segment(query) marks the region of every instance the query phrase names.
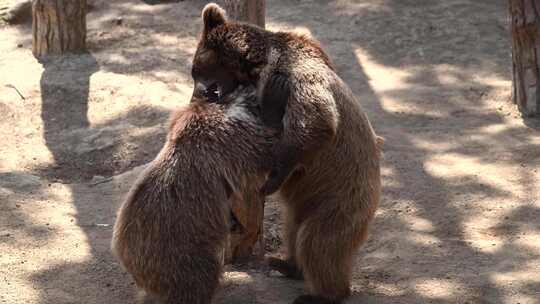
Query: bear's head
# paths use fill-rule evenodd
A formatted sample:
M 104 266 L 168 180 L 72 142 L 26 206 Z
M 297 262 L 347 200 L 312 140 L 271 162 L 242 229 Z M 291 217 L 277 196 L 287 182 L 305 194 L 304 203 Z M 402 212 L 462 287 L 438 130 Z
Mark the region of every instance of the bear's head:
M 210 3 L 205 6 L 202 12 L 202 17 L 204 28 L 193 60 L 192 75 L 194 82 L 194 96 L 204 96 L 208 101 L 220 103 L 223 97 L 231 92 L 240 84 L 255 85 L 258 79 L 258 71 L 265 65 L 269 33 L 256 26 L 228 20 L 226 13 L 218 4 Z

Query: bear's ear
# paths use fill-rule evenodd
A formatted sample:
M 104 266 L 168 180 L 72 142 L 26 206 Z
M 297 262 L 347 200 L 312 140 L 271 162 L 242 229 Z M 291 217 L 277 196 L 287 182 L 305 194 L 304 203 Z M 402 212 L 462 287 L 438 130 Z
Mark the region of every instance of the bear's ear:
M 204 25 L 204 32 L 207 32 L 214 28 L 227 22 L 227 18 L 225 10 L 218 5 L 214 3 L 208 3 L 203 9 L 202 13 L 202 17 Z

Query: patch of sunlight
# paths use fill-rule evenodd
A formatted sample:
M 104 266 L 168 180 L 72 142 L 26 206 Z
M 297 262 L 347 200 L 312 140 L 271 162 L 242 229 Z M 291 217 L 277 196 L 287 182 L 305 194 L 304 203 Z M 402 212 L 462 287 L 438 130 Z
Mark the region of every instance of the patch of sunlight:
M 510 132 L 517 129 L 517 128 L 524 129 L 522 120 L 517 122 L 510 121 L 512 122 L 506 122 L 503 124 L 492 124 L 480 127 L 477 132 L 483 134 L 476 137 L 477 140 L 488 140 L 487 135 L 493 136 L 494 135 L 504 134 L 505 131 L 511 134 Z M 523 141 L 519 140 L 520 143 L 525 144 L 531 144 L 540 145 L 540 133 L 531 133 L 526 136 L 527 140 Z M 512 137 L 509 134 L 508 137 Z
M 26 99 L 24 103 L 28 103 L 28 98 L 36 92 L 39 88 L 41 76 L 44 71 L 44 67 L 33 57 L 31 52 L 19 51 L 11 51 L 4 55 L 0 55 L 0 61 L 5 63 L 1 65 L 0 82 L 0 101 L 9 104 L 19 106 L 23 103 L 17 92 L 18 90 Z M 8 94 L 15 98 L 5 98 Z M 17 89 L 16 91 L 13 87 Z
M 485 240 L 485 239 L 474 238 L 470 238 L 469 240 L 470 242 L 470 246 L 483 253 L 490 254 L 494 254 L 501 250 L 502 249 L 504 245 L 504 241 L 500 240 L 500 238 L 494 238 Z
M 503 132 L 513 129 L 514 127 L 507 124 L 504 124 L 501 123 L 497 124 L 491 124 L 484 126 L 480 126 L 478 129 L 478 133 L 480 133 L 492 135 L 496 135 Z
M 474 81 L 486 86 L 491 87 L 502 87 L 507 88 L 512 84 L 509 80 L 502 78 L 496 76 L 491 73 L 483 72 L 476 70 L 472 71 L 466 68 L 458 67 L 452 65 L 446 64 L 437 64 L 431 66 L 437 76 L 438 81 L 443 85 L 455 85 L 459 86 L 463 85 L 463 76 L 471 77 Z
M 384 208 L 378 208 L 376 211 L 376 216 L 378 217 L 380 216 L 393 215 L 393 211 L 392 213 L 388 210 Z
M 41 303 L 40 295 L 41 291 L 35 288 L 33 282 L 26 279 L 22 279 L 12 273 L 8 275 L 4 276 L 1 270 L 0 274 L 2 274 L 2 280 L 0 284 L 0 299 L 11 299 L 15 302 L 7 302 L 2 301 L 1 303 Z
M 502 273 L 496 272 L 488 274 L 491 282 L 492 282 L 501 289 L 506 289 L 510 287 L 514 292 L 508 295 L 505 295 L 503 303 L 519 303 L 523 304 L 528 303 L 538 303 L 538 293 L 533 286 L 537 286 L 540 282 L 540 277 L 537 275 L 540 268 L 540 265 L 537 260 L 536 262 L 530 262 L 520 267 L 523 270 Z
M 160 5 L 149 5 L 142 2 L 136 3 L 129 1 L 130 2 L 123 3 L 119 3 L 115 4 L 115 8 L 123 9 L 123 10 L 132 12 L 132 14 L 137 13 L 141 13 L 156 12 L 156 13 L 163 9 L 164 6 Z
M 501 273 L 499 272 L 485 273 L 495 285 L 502 289 L 509 288 L 514 291 L 511 295 L 506 295 L 504 303 L 538 303 L 538 293 L 535 288 L 540 282 L 540 277 L 537 275 L 540 268 L 540 264 L 537 259 L 536 261 L 520 264 L 520 270 Z M 515 269 L 516 265 L 514 261 L 513 262 L 510 256 L 508 259 L 510 260 L 505 268 L 510 268 Z
M 408 241 L 412 242 L 413 243 L 424 246 L 430 246 L 437 245 L 441 243 L 439 239 L 436 237 L 427 233 L 409 232 L 406 237 Z
M 114 64 L 131 64 L 131 59 L 125 58 L 127 57 L 123 54 L 113 53 L 109 53 L 105 55 L 104 54 L 105 59 L 111 63 Z
M 435 237 L 436 236 L 430 234 L 435 230 L 435 228 L 431 221 L 411 214 L 403 214 L 398 217 L 407 224 L 407 227 L 411 230 L 407 231 L 406 237 L 409 241 L 420 245 L 427 246 L 431 246 L 434 244 L 439 244 L 440 242 L 439 238 Z
M 468 182 L 476 184 L 486 185 L 495 189 L 499 192 L 505 192 L 506 195 L 519 195 L 516 190 L 508 181 L 508 177 L 513 175 L 515 170 L 510 166 L 493 162 L 484 162 L 478 158 L 456 153 L 448 153 L 444 154 L 437 154 L 427 159 L 424 165 L 427 172 L 432 175 L 442 179 L 455 178 L 473 178 L 475 182 Z
M 390 167 L 382 167 L 381 170 L 381 175 L 384 176 L 391 176 L 395 175 L 395 171 L 394 168 Z
M 17 237 L 15 243 L 1 243 L 0 252 L 15 252 L 10 255 L 0 255 L 0 268 L 9 271 L 9 275 L 3 275 L 0 269 L 0 277 L 4 280 L 0 284 L 0 294 L 7 295 L 7 299 L 15 299 L 21 303 L 40 303 L 39 297 L 43 291 L 39 289 L 35 276 L 40 275 L 67 263 L 79 263 L 89 261 L 92 256 L 88 238 L 81 224 L 77 222 L 77 209 L 72 200 L 81 198 L 74 198 L 72 192 L 73 184 L 69 185 L 57 183 L 48 184 L 43 179 L 40 186 L 45 189 L 43 194 L 26 196 L 19 201 L 20 205 L 18 212 L 24 213 L 24 221 L 23 225 L 8 226 L 12 234 Z M 30 226 L 38 228 L 40 234 L 36 236 L 28 234 L 23 230 Z M 11 257 L 15 259 L 15 263 L 3 259 Z M 9 264 L 2 264 L 5 260 Z M 70 303 L 77 299 L 70 299 Z M 46 236 L 40 233 L 45 232 Z
M 432 232 L 436 229 L 430 220 L 423 218 L 414 215 L 406 214 L 408 215 L 402 217 L 403 220 L 407 223 L 410 228 L 416 231 L 421 232 L 428 232 L 426 233 Z
M 516 293 L 509 295 L 505 295 L 503 296 L 504 300 L 500 303 L 509 304 L 538 304 L 539 302 L 538 298 L 539 296 L 538 292 L 535 293 L 535 295 L 526 295 L 520 292 L 516 292 Z M 506 285 L 505 288 L 507 288 Z
M 536 230 L 533 228 L 530 229 L 520 229 L 521 233 L 519 236 L 519 239 L 515 240 L 514 243 L 516 245 L 524 248 L 528 248 L 530 252 L 540 253 L 540 231 Z
M 370 85 L 378 94 L 387 91 L 393 91 L 401 89 L 408 88 L 409 86 L 405 80 L 412 75 L 410 73 L 401 68 L 394 68 L 380 64 L 373 60 L 369 54 L 360 48 L 356 48 L 354 52 L 360 65 L 368 77 Z
M 426 150 L 433 152 L 444 152 L 451 149 L 455 147 L 455 144 L 451 142 L 435 141 L 434 141 L 430 139 L 424 139 L 420 137 L 410 137 L 407 139 L 412 142 L 413 146 L 421 149 Z
M 375 282 L 377 283 L 371 286 L 370 285 L 370 290 L 372 290 L 376 293 L 384 294 L 394 296 L 399 296 L 404 295 L 406 294 L 406 290 L 402 288 L 395 284 L 386 283 L 380 282 Z
M 160 49 L 166 46 L 170 46 L 181 49 L 182 53 L 194 54 L 196 50 L 198 43 L 198 36 L 180 37 L 180 39 L 177 35 L 163 34 L 165 33 L 152 34 L 152 39 L 159 43 Z
M 372 252 L 364 253 L 363 256 L 364 259 L 373 258 L 381 260 L 386 260 L 391 259 L 396 255 L 392 253 L 387 251 L 386 252 L 384 248 L 383 249 L 379 249 Z
M 404 101 L 399 97 L 394 96 L 396 91 L 412 89 L 407 80 L 418 72 L 414 67 L 402 68 L 396 68 L 380 64 L 375 60 L 365 51 L 361 48 L 356 47 L 354 52 L 359 63 L 367 77 L 369 83 L 374 92 L 379 98 L 382 108 L 389 112 L 418 113 L 418 109 L 411 108 L 410 103 Z M 443 118 L 444 116 L 436 106 L 432 110 L 423 109 L 420 114 L 436 117 Z M 414 89 L 421 89 L 420 85 L 415 85 Z
M 154 72 L 153 71 L 152 75 L 159 79 L 165 79 L 163 80 L 170 79 L 174 79 L 178 77 L 179 77 L 178 72 L 173 70 L 169 71 L 165 70 L 158 70 Z M 187 76 L 182 74 L 180 77 L 181 79 L 182 77 L 182 82 L 190 82 L 193 80 L 189 79 L 189 81 Z M 158 91 L 160 92 L 154 92 L 154 94 L 157 93 L 163 93 L 163 91 Z
M 433 68 L 438 80 L 441 85 L 458 85 L 463 84 L 463 78 L 461 74 L 462 70 L 457 68 L 454 66 L 446 64 L 440 64 L 438 65 L 433 65 Z
M 500 234 L 494 233 L 492 228 L 500 223 L 500 221 L 504 219 L 504 215 L 502 210 L 495 210 L 490 211 L 484 209 L 476 214 L 470 213 L 471 215 L 465 219 L 462 226 L 465 239 L 470 242 L 470 246 L 482 252 L 492 254 L 502 249 L 505 244 L 505 234 Z M 490 205 L 485 204 L 486 208 Z
M 88 260 L 91 256 L 91 248 L 86 234 L 81 226 L 88 223 L 78 223 L 77 218 L 77 209 L 73 202 L 72 185 L 57 183 L 52 183 L 47 190 L 47 195 L 39 198 L 30 198 L 22 205 L 29 222 L 36 226 L 45 227 L 50 230 L 50 235 L 45 242 L 32 242 L 28 244 L 33 247 L 32 254 L 38 258 L 33 259 L 37 264 L 32 266 L 32 270 L 47 269 L 51 264 L 66 263 L 66 252 L 70 252 L 68 259 L 71 262 L 83 262 Z
M 450 298 L 454 299 L 458 297 L 462 293 L 461 290 L 463 290 L 462 286 L 456 282 L 440 279 L 428 279 L 424 280 L 417 280 L 414 282 L 412 284 L 417 293 L 427 298 L 442 299 Z
M 506 78 L 502 78 L 495 73 L 493 73 L 493 68 L 487 68 L 485 69 L 476 69 L 472 70 L 468 69 L 464 71 L 476 82 L 482 83 L 484 85 L 494 87 L 503 87 L 506 91 L 513 84 L 510 77 Z
M 402 186 L 401 180 L 400 179 L 395 177 L 396 176 L 395 171 L 393 168 L 389 167 L 382 167 L 381 170 L 381 175 L 384 180 L 384 187 L 388 188 L 389 187 L 393 187 L 397 188 Z
M 540 276 L 537 275 L 537 270 L 540 266 L 538 261 L 527 263 L 521 266 L 521 270 L 502 273 L 498 272 L 495 272 L 489 275 L 490 279 L 498 285 L 505 286 L 509 284 L 516 285 L 522 285 L 532 283 L 540 283 Z
M 354 15 L 358 14 L 363 11 L 375 11 L 375 10 L 379 12 L 383 11 L 391 13 L 392 9 L 387 5 L 386 1 L 382 0 L 376 0 L 360 2 L 356 2 L 352 3 L 348 0 L 337 0 L 332 4 L 333 8 L 332 11 L 340 14 L 349 15 Z
M 192 86 L 191 82 L 180 81 L 172 85 L 159 81 L 154 81 L 146 79 L 142 79 L 136 76 L 125 76 L 108 72 L 99 71 L 91 76 L 91 88 L 88 98 L 90 101 L 88 105 L 87 115 L 89 122 L 93 127 L 109 123 L 113 120 L 123 116 L 131 109 L 142 107 L 150 107 L 162 110 L 169 111 L 174 109 L 179 105 L 188 103 L 192 93 Z M 176 77 L 170 73 L 166 72 L 157 72 L 156 77 L 162 76 L 167 79 Z
M 223 276 L 224 276 L 225 280 L 230 282 L 233 283 L 240 284 L 244 284 L 253 282 L 253 278 L 247 273 L 245 272 L 241 272 L 232 271 L 228 272 L 225 272 Z

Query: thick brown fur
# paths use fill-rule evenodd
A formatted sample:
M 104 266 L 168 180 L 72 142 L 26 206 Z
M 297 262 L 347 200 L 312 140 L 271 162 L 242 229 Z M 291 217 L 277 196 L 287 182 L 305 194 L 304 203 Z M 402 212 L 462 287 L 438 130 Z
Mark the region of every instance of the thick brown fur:
M 133 277 L 138 287 L 144 290 L 147 294 L 163 303 L 209 304 L 218 285 L 222 270 L 223 251 L 229 229 L 230 210 L 228 200 L 232 194 L 258 193 L 268 172 L 270 152 L 276 132 L 263 126 L 258 117 L 254 87 L 238 89 L 227 97 L 231 99 L 225 104 L 209 103 L 205 100 L 197 100 L 175 112 L 172 117 L 165 145 L 157 157 L 140 176 L 120 208 L 114 228 L 112 250 L 125 268 Z
M 194 61 L 194 69 L 202 67 L 208 62 L 229 70 L 241 80 L 256 83 L 262 106 L 262 117 L 270 122 L 278 120 L 282 128 L 282 137 L 273 150 L 275 160 L 274 169 L 263 189 L 263 193 L 271 193 L 278 189 L 286 207 L 285 219 L 288 256 L 285 260 L 271 258 L 268 264 L 288 276 L 306 279 L 309 294 L 296 299 L 294 303 L 339 303 L 350 294 L 350 281 L 354 254 L 367 238 L 369 225 L 378 206 L 381 188 L 380 173 L 380 156 L 383 139 L 376 135 L 358 100 L 337 74 L 329 58 L 315 40 L 291 33 L 271 32 L 251 25 L 227 21 L 225 15 L 215 18 L 222 11 L 216 4 L 208 4 L 203 11 L 203 22 L 212 26 L 205 26 Z M 211 54 L 214 60 L 208 61 L 199 54 Z

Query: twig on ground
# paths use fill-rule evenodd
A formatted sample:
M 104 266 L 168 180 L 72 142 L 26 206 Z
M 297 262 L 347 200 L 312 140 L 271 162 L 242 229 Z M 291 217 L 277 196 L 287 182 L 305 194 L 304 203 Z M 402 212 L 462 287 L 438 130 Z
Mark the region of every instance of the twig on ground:
M 20 96 L 22 100 L 26 100 L 26 99 L 21 93 L 15 86 L 10 84 L 6 84 L 5 86 L 11 88 L 13 88 L 18 94 Z

